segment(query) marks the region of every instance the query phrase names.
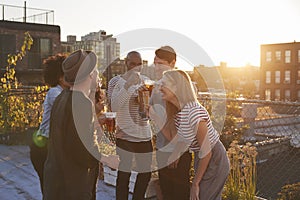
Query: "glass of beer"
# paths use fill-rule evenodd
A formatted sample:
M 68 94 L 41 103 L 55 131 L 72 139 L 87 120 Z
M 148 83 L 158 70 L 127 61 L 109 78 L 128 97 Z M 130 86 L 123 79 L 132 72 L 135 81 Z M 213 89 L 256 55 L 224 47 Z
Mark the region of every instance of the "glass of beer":
M 105 137 L 109 139 L 109 141 L 113 143 L 114 145 L 116 141 L 115 137 L 116 125 L 116 119 L 115 121 L 116 116 L 116 112 L 106 112 L 105 114 L 105 118 L 103 126 L 104 130 L 104 133 Z
M 139 91 L 138 99 L 139 101 L 139 112 L 142 119 L 148 119 L 147 114 L 147 108 L 149 105 L 149 101 L 152 93 L 153 87 L 154 89 L 154 84 L 155 82 L 151 80 L 146 79 L 145 81 L 144 79 L 144 84 L 147 89 Z
M 105 115 L 105 123 L 107 132 L 112 133 L 114 133 L 116 129 L 116 124 L 115 120 L 116 116 L 116 112 L 106 112 Z
M 150 92 L 147 90 L 141 90 L 143 91 L 139 91 L 138 97 L 139 105 L 139 113 L 142 118 L 145 119 L 147 118 L 147 105 L 149 105 Z
M 153 88 L 154 88 L 155 81 L 149 79 L 145 79 L 147 80 L 144 80 L 144 83 L 149 92 L 150 97 L 151 96 Z

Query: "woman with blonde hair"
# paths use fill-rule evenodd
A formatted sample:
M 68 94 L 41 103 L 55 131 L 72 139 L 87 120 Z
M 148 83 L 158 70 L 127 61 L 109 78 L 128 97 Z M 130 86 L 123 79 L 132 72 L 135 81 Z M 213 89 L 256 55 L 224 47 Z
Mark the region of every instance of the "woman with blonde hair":
M 198 101 L 192 83 L 188 74 L 181 70 L 171 70 L 165 72 L 161 81 L 161 86 L 162 98 L 167 101 L 166 109 L 168 120 L 173 119 L 177 132 L 174 136 L 174 134 L 166 135 L 169 139 L 178 141 L 177 147 L 169 159 L 170 162 L 175 162 L 182 152 L 186 151 L 186 147 L 194 152 L 195 157 L 195 161 L 194 165 L 195 169 L 195 176 L 192 183 L 190 194 L 190 199 L 193 200 L 212 200 L 221 199 L 222 191 L 229 172 L 229 160 L 227 156 L 225 148 L 219 139 L 219 134 L 213 126 L 208 112 Z

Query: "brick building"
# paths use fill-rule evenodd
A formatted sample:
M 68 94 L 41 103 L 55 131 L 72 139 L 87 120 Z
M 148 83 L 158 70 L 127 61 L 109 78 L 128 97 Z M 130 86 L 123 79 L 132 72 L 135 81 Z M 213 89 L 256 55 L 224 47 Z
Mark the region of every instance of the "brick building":
M 276 101 L 300 101 L 300 42 L 294 42 L 290 43 L 267 44 L 261 45 L 261 62 L 260 93 L 261 99 Z
M 18 22 L 2 20 L 0 22 L 0 73 L 1 77 L 5 71 L 5 67 L 7 66 L 7 54 L 14 54 L 19 51 L 23 43 L 24 39 L 24 33 L 28 31 L 33 39 L 33 44 L 30 50 L 23 60 L 18 62 L 16 68 L 16 74 L 18 81 L 24 85 L 35 85 L 43 83 L 42 72 L 42 63 L 44 59 L 51 55 L 61 52 L 60 31 L 60 27 L 55 25 L 39 24 L 34 23 Z

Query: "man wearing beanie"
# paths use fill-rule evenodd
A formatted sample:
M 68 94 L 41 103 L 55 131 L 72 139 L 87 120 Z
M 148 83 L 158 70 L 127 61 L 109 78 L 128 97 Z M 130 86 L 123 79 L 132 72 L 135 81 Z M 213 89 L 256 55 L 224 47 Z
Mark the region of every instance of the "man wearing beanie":
M 98 162 L 100 161 L 113 168 L 117 168 L 118 160 L 117 156 L 104 156 L 100 154 L 95 134 L 95 127 L 93 110 L 94 106 L 93 102 L 89 97 L 92 90 L 95 90 L 97 84 L 98 72 L 96 68 L 97 56 L 91 51 L 78 50 L 69 55 L 63 63 L 62 66 L 64 73 L 64 79 L 71 85 L 70 89 L 65 89 L 56 99 L 52 109 L 50 121 L 50 128 L 48 150 L 48 155 L 45 163 L 44 176 L 44 200 L 66 200 L 64 199 L 88 200 L 96 198 L 96 182 L 98 171 Z

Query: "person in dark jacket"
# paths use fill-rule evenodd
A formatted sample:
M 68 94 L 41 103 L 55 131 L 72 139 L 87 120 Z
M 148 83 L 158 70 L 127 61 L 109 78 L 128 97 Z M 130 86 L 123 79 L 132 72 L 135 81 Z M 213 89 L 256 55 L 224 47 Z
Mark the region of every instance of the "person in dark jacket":
M 118 160 L 117 156 L 104 156 L 99 151 L 95 130 L 97 129 L 94 122 L 94 106 L 93 101 L 89 98 L 91 91 L 95 90 L 97 85 L 98 73 L 96 66 L 97 57 L 94 53 L 90 51 L 79 50 L 74 52 L 64 61 L 62 65 L 64 73 L 64 79 L 71 85 L 70 89 L 64 90 L 56 99 L 53 106 L 50 119 L 50 127 L 47 159 L 45 163 L 44 174 L 44 190 L 43 200 L 70 200 L 74 199 L 79 200 L 88 200 L 96 198 L 95 181 L 96 179 L 99 161 L 111 167 L 116 169 L 118 165 Z

